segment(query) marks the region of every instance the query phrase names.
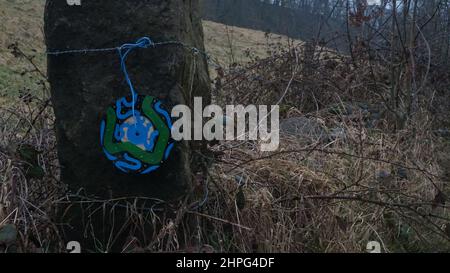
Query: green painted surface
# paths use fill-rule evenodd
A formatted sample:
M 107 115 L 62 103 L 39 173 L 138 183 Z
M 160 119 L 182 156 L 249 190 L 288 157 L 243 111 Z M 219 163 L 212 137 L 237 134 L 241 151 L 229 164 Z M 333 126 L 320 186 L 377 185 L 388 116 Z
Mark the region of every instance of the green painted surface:
M 145 151 L 133 144 L 128 142 L 126 143 L 113 143 L 115 124 L 116 126 L 117 118 L 115 111 L 112 107 L 108 108 L 105 133 L 104 138 L 104 146 L 107 152 L 113 155 L 124 152 L 128 152 L 130 155 L 144 163 L 151 165 L 156 165 L 162 163 L 166 147 L 170 136 L 170 132 L 167 126 L 160 116 L 155 111 L 152 106 L 154 98 L 150 96 L 147 96 L 142 103 L 142 110 L 145 116 L 151 121 L 153 125 L 159 133 L 159 136 L 153 152 L 149 152 Z

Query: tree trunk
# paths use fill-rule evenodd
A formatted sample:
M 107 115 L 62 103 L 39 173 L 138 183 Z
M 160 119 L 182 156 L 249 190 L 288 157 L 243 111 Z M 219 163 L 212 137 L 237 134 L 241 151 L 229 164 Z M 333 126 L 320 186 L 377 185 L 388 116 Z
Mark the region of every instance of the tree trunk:
M 119 198 L 147 197 L 173 201 L 184 196 L 190 189 L 192 174 L 192 147 L 184 142 L 176 144 L 171 156 L 157 171 L 144 175 L 125 174 L 113 166 L 103 153 L 100 141 L 100 124 L 109 107 L 119 99 L 130 95 L 130 90 L 127 85 L 120 67 L 120 59 L 117 51 L 74 54 L 48 55 L 48 74 L 51 87 L 53 105 L 56 117 L 56 127 L 59 157 L 62 168 L 62 179 L 75 191 L 83 187 L 90 196 L 104 199 Z M 203 35 L 199 13 L 198 0 L 82 0 L 80 6 L 69 6 L 66 1 L 56 0 L 47 0 L 45 14 L 45 35 L 48 52 L 76 49 L 109 48 L 116 47 L 126 43 L 133 43 L 141 37 L 148 36 L 155 42 L 178 41 L 203 50 Z M 150 95 L 160 100 L 170 112 L 174 105 L 183 104 L 191 106 L 194 96 L 202 96 L 205 104 L 210 101 L 209 78 L 206 60 L 179 46 L 171 46 L 135 50 L 127 57 L 127 68 L 137 93 L 141 95 Z

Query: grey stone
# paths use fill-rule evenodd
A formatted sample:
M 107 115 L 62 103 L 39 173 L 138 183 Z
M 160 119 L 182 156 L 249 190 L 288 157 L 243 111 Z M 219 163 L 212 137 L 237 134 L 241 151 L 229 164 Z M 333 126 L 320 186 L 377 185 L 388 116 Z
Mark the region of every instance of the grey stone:
M 384 170 L 381 170 L 377 172 L 376 176 L 377 180 L 382 180 L 390 177 L 391 175 L 388 171 Z
M 16 242 L 18 233 L 16 228 L 15 225 L 9 224 L 0 227 L 0 245 L 9 246 L 15 243 Z
M 338 140 L 344 140 L 347 138 L 347 134 L 345 129 L 340 127 L 335 127 L 337 128 L 332 128 L 329 133 L 329 140 L 333 141 Z
M 304 117 L 296 117 L 283 120 L 280 124 L 280 131 L 281 135 L 293 136 L 303 140 L 318 141 L 322 141 L 327 139 L 328 135 L 325 129 L 320 123 L 311 119 Z
M 82 187 L 99 197 L 113 197 L 142 196 L 159 198 L 165 200 L 177 198 L 184 194 L 191 183 L 191 147 L 186 143 L 177 143 L 170 159 L 156 172 L 149 175 L 135 176 L 120 173 L 103 154 L 99 139 L 101 120 L 107 108 L 119 98 L 131 95 L 120 67 L 120 61 L 116 51 L 106 52 L 79 54 L 67 54 L 48 57 L 48 75 L 51 86 L 52 102 L 55 112 L 59 159 L 62 166 L 62 179 L 75 189 Z M 64 0 L 47 0 L 45 15 L 45 29 L 46 43 L 48 51 L 76 49 L 117 47 L 125 43 L 134 42 L 144 36 L 149 36 L 154 42 L 177 41 L 204 51 L 202 28 L 197 0 L 176 1 L 146 0 L 125 1 L 121 0 L 83 0 L 81 6 L 69 6 Z M 191 51 L 177 46 L 165 46 L 163 47 L 136 50 L 128 56 L 127 65 L 128 71 L 137 91 L 141 95 L 151 95 L 161 100 L 169 111 L 174 106 L 180 104 L 191 105 L 195 96 L 202 96 L 204 104 L 209 104 L 210 98 L 209 78 L 206 60 L 200 56 L 196 57 L 196 70 L 191 69 L 194 56 Z M 191 75 L 195 74 L 192 92 L 190 92 Z
M 391 173 L 385 170 L 381 170 L 376 173 L 376 179 L 378 183 L 382 186 L 391 186 L 391 182 L 392 183 L 394 178 Z
M 136 229 L 131 223 L 126 205 L 135 201 L 135 197 L 155 198 L 171 204 L 183 199 L 192 189 L 192 176 L 201 166 L 197 157 L 204 150 L 204 143 L 177 142 L 168 160 L 155 172 L 144 175 L 121 174 L 104 155 L 100 142 L 100 124 L 109 106 L 119 99 L 131 95 L 121 69 L 118 52 L 114 50 L 110 52 L 100 52 L 81 54 L 48 55 L 48 76 L 51 87 L 52 103 L 56 118 L 57 147 L 62 180 L 69 185 L 72 191 L 99 200 L 122 200 L 119 205 L 101 202 L 85 206 L 76 202 L 59 209 L 58 222 L 65 223 L 61 228 L 66 240 L 81 242 L 85 251 L 103 251 L 121 252 L 129 235 L 145 237 L 153 232 L 151 223 Z M 81 6 L 69 6 L 64 0 L 47 0 L 45 14 L 45 33 L 47 50 L 51 52 L 65 50 L 105 48 L 114 48 L 127 43 L 134 43 L 140 38 L 146 36 L 157 42 L 177 41 L 204 51 L 202 28 L 198 0 L 135 0 L 131 1 L 117 0 L 82 0 Z M 192 51 L 175 44 L 136 50 L 130 53 L 126 62 L 129 75 L 139 96 L 152 96 L 160 100 L 168 111 L 178 104 L 192 106 L 194 97 L 203 97 L 203 104 L 210 104 L 210 83 L 206 58 L 194 55 Z M 147 199 L 138 199 L 135 203 L 137 208 L 150 208 L 153 203 Z M 100 244 L 104 249 L 97 249 Z
M 400 167 L 396 169 L 398 170 L 397 171 L 396 173 L 398 177 L 399 178 L 403 180 L 408 179 L 408 172 L 405 168 Z
M 444 138 L 450 138 L 450 130 L 447 128 L 441 128 L 435 131 L 436 136 L 437 135 Z
M 347 117 L 352 118 L 352 117 L 356 118 L 361 115 L 364 120 L 366 128 L 375 128 L 377 124 L 382 118 L 382 112 L 383 107 L 380 105 L 370 105 L 366 103 L 362 102 L 353 103 L 345 102 L 343 103 L 335 104 L 329 108 L 329 112 L 334 115 Z

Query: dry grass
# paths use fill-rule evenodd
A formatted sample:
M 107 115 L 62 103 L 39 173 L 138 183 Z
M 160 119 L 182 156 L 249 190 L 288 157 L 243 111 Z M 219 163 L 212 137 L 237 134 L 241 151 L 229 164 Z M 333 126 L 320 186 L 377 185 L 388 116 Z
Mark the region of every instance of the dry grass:
M 398 134 L 372 133 L 347 124 L 347 139 L 329 143 L 315 143 L 304 145 L 296 139 L 284 137 L 280 151 L 274 154 L 260 153 L 256 147 L 235 148 L 226 151 L 221 163 L 214 165 L 214 186 L 219 189 L 213 195 L 209 213 L 250 228 L 246 229 L 234 228 L 231 234 L 220 228 L 218 233 L 232 241 L 233 248 L 220 251 L 307 252 L 363 252 L 368 241 L 375 240 L 383 243 L 384 250 L 388 252 L 449 250 L 445 232 L 446 222 L 427 216 L 434 214 L 444 217 L 448 216 L 447 207 L 435 202 L 435 198 L 443 184 L 430 173 L 439 174 L 440 170 L 431 152 L 434 148 L 432 142 L 424 146 L 421 136 L 414 140 L 401 141 L 410 134 L 406 131 Z M 408 178 L 400 178 L 396 173 L 399 168 L 407 168 Z M 245 195 L 246 205 L 242 209 L 238 208 L 240 190 L 241 198 Z M 390 174 L 382 179 L 376 176 L 383 170 Z
M 270 56 L 271 47 L 275 44 L 280 44 L 286 46 L 292 43 L 299 44 L 303 42 L 298 40 L 293 40 L 285 36 L 267 33 L 266 32 L 225 25 L 209 21 L 204 21 L 203 25 L 205 36 L 205 46 L 207 51 L 220 66 L 227 67 L 234 64 L 244 64 L 255 58 L 265 58 Z
M 199 210 L 190 210 L 183 205 L 174 216 L 160 217 L 158 211 L 141 214 L 132 201 L 127 202 L 130 222 L 138 226 L 144 222 L 158 227 L 154 233 L 145 234 L 147 240 L 141 242 L 136 232 L 123 251 L 166 251 L 265 252 L 362 252 L 368 240 L 382 241 L 384 250 L 390 252 L 431 251 L 448 251 L 447 229 L 448 207 L 436 199 L 440 189 L 445 188 L 442 180 L 437 176 L 441 171 L 434 155 L 437 143 L 435 137 L 426 133 L 411 138 L 411 131 L 407 130 L 394 134 L 379 132 L 374 133 L 353 124 L 345 124 L 347 133 L 346 138 L 327 143 L 316 142 L 312 139 L 309 145 L 289 136 L 283 136 L 281 150 L 275 153 L 263 153 L 259 151 L 257 143 L 238 143 L 225 143 L 215 151 L 222 154 L 209 170 L 209 178 L 198 182 L 200 186 L 207 183 L 209 193 L 206 204 Z M 54 148 L 55 142 L 51 126 L 46 129 L 35 130 L 24 142 L 40 152 L 38 164 L 45 172 L 45 176 L 39 179 L 28 177 L 27 173 L 32 165 L 17 152 L 3 150 L 0 155 L 0 170 L 2 181 L 0 193 L 0 223 L 13 223 L 19 231 L 18 250 L 26 252 L 44 252 L 61 250 L 63 242 L 59 237 L 56 224 L 52 220 L 56 204 L 66 201 L 64 187 L 58 180 L 58 166 Z M 22 135 L 15 139 L 12 128 L 5 128 L 7 123 L 1 122 L 4 135 L 1 147 L 10 147 L 23 141 Z M 93 202 L 86 211 L 118 209 L 116 200 L 110 200 L 104 203 Z M 399 168 L 407 170 L 407 178 L 400 178 L 396 173 Z M 196 229 L 183 228 L 194 219 Z M 380 171 L 386 171 L 390 176 L 383 178 L 377 177 Z M 198 199 L 203 193 L 203 185 L 199 190 Z M 330 117 L 326 122 L 338 122 Z M 99 246 L 98 252 L 108 249 Z
M 16 226 L 18 233 L 17 244 L 12 246 L 21 252 L 43 252 L 54 251 L 60 247 L 61 240 L 54 219 L 55 203 L 65 192 L 65 187 L 59 180 L 59 165 L 55 148 L 56 142 L 53 130 L 53 119 L 51 109 L 48 108 L 36 118 L 40 103 L 26 103 L 22 101 L 16 101 L 12 106 L 0 107 L 0 193 L 0 227 L 6 224 L 12 224 Z M 5 246 L 0 246 L 0 251 L 5 251 Z
M 218 149 L 223 155 L 214 172 L 217 194 L 215 203 L 226 204 L 211 210 L 212 214 L 249 228 L 238 232 L 234 229 L 231 235 L 233 250 L 243 251 L 308 252 L 360 252 L 365 250 L 367 242 L 373 240 L 381 242 L 386 252 L 449 251 L 450 219 L 447 203 L 449 190 L 446 166 L 438 163 L 445 140 L 438 137 L 433 133 L 434 117 L 424 106 L 401 130 L 393 130 L 393 116 L 379 100 L 379 94 L 387 91 L 381 87 L 371 84 L 374 80 L 381 83 L 387 72 L 381 66 L 373 65 L 371 72 L 366 68 L 369 64 L 353 67 L 349 57 L 332 54 L 323 58 L 323 48 L 287 47 L 274 45 L 273 54 L 264 60 L 256 60 L 243 67 L 239 66 L 232 68 L 226 76 L 216 78 L 216 99 L 223 104 L 280 104 L 283 117 L 305 117 L 319 124 L 328 132 L 338 129 L 344 132 L 340 137 L 329 139 L 307 139 L 310 132 L 299 132 L 300 138 L 293 138 L 283 133 L 280 152 L 262 154 L 255 143 L 234 145 L 222 144 Z M 244 208 L 238 209 L 244 195 L 247 202 Z M 218 234 L 227 234 L 224 229 Z M 425 97 L 422 104 L 427 105 Z

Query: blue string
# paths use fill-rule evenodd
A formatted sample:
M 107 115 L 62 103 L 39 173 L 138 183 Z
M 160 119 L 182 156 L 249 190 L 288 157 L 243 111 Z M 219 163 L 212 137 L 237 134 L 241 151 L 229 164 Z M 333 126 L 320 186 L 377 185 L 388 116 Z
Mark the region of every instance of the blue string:
M 150 38 L 146 37 L 142 37 L 144 38 L 140 38 L 137 42 L 133 44 L 129 43 L 124 44 L 120 47 L 118 49 L 119 54 L 121 61 L 121 68 L 131 92 L 132 96 L 132 108 L 133 116 L 136 122 L 135 108 L 136 100 L 136 92 L 134 88 L 133 84 L 129 76 L 128 71 L 126 65 L 126 60 L 130 52 L 138 48 L 147 48 L 154 45 L 153 41 Z

